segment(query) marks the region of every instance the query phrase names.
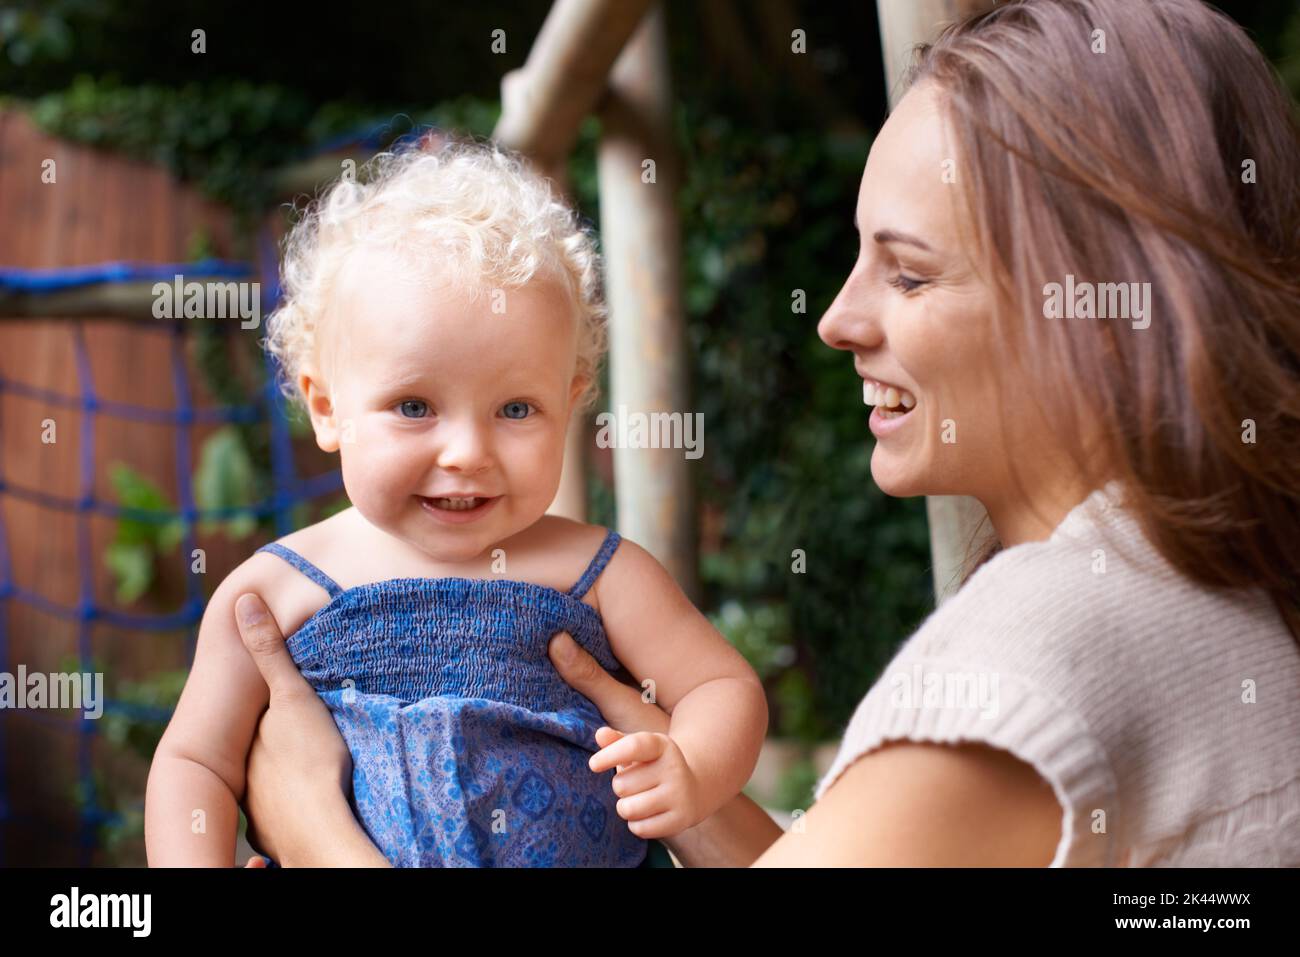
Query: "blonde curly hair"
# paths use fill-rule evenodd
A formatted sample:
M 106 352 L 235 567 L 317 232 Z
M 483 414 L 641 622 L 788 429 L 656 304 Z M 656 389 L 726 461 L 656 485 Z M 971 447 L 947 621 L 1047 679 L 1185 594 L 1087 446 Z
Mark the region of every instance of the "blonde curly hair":
M 281 274 L 282 300 L 267 320 L 265 347 L 279 362 L 282 390 L 292 400 L 301 401 L 297 383 L 302 366 L 316 351 L 318 330 L 334 281 L 349 253 L 360 246 L 375 247 L 424 263 L 436 260 L 438 273 L 466 288 L 517 288 L 541 277 L 558 283 L 571 299 L 578 326 L 577 373 L 588 380 L 578 408 L 589 409 L 596 396 L 598 367 L 606 349 L 605 308 L 600 292 L 599 256 L 592 236 L 547 181 L 518 156 L 491 144 L 455 140 L 433 149 L 415 148 L 377 154 L 358 171 L 358 178 L 342 176 L 307 206 L 284 240 Z

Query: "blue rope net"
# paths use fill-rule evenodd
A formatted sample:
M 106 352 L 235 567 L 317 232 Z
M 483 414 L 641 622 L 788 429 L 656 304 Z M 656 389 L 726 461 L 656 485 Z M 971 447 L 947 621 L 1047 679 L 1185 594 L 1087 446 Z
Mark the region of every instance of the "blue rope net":
M 191 376 L 186 358 L 184 320 L 160 320 L 158 325 L 135 323 L 142 333 L 170 335 L 170 368 L 176 407 L 164 410 L 105 400 L 97 396 L 82 321 L 59 320 L 73 325 L 73 345 L 80 392 L 74 396 L 0 377 L 0 401 L 6 393 L 64 408 L 80 409 L 79 492 L 75 499 L 11 483 L 0 466 L 0 493 L 57 512 L 76 514 L 78 597 L 76 606 L 62 605 L 13 581 L 8 531 L 0 508 L 0 672 L 17 673 L 10 655 L 9 624 L 11 601 L 77 624 L 77 645 L 82 671 L 91 670 L 93 628 L 103 625 L 148 632 L 186 631 L 188 662 L 192 662 L 197 631 L 206 603 L 198 574 L 185 574 L 185 597 L 176 610 L 161 614 L 132 614 L 98 603 L 95 594 L 96 559 L 91 546 L 90 518 L 95 515 L 158 524 L 183 520 L 182 555 L 193 555 L 195 524 L 204 520 L 227 520 L 243 515 L 272 518 L 277 537 L 293 530 L 292 511 L 297 504 L 343 489 L 339 471 L 301 478 L 295 474 L 292 440 L 274 360 L 267 356 L 265 386 L 258 401 L 245 405 L 196 408 L 192 400 Z M 179 505 L 176 511 L 144 511 L 95 497 L 95 424 L 99 415 L 175 427 L 175 464 Z M 270 431 L 272 493 L 265 499 L 243 508 L 203 509 L 196 507 L 191 486 L 191 427 L 198 423 L 267 423 Z M 176 272 L 242 278 L 254 273 L 249 265 L 207 261 L 174 266 L 113 263 L 67 270 L 0 270 L 0 288 L 27 291 L 48 291 L 96 282 L 171 278 Z M 77 734 L 77 776 L 82 797 L 77 842 L 79 864 L 91 865 L 101 825 L 119 823 L 122 816 L 101 805 L 92 772 L 92 742 L 99 721 L 81 716 L 73 723 L 33 710 L 13 713 Z M 11 796 L 5 721 L 0 721 L 0 864 L 8 863 L 8 829 L 15 824 L 35 827 L 66 843 L 66 836 L 38 816 L 15 813 Z M 262 262 L 264 316 L 280 298 L 274 244 L 265 233 L 259 238 L 259 258 Z M 104 711 L 149 720 L 166 721 L 172 712 L 106 696 Z

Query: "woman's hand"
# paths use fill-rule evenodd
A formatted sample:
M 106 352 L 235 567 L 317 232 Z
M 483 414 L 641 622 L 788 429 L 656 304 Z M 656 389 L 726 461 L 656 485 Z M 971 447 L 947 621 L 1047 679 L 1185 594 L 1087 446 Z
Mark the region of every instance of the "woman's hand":
M 548 647 L 549 657 L 562 678 L 572 687 L 593 702 L 610 728 L 628 734 L 642 731 L 666 733 L 671 723 L 670 716 L 655 704 L 645 699 L 640 691 L 620 682 L 603 667 L 566 632 L 558 632 L 551 640 Z M 622 736 L 601 735 L 598 731 L 598 742 L 603 747 Z
M 600 728 L 595 735 L 600 755 L 626 735 L 642 732 L 667 734 L 671 717 L 655 704 L 646 700 L 641 692 L 618 681 L 564 631 L 552 638 L 548 648 L 550 659 L 563 679 L 594 703 L 609 726 Z M 698 825 L 663 840 L 685 866 L 748 866 L 780 836 L 781 831 L 768 814 L 742 793 Z M 624 772 L 631 774 L 638 766 L 618 766 L 615 783 Z
M 284 865 L 387 863 L 363 834 L 347 803 L 352 771 L 350 754 L 326 706 L 301 675 L 287 651 L 281 631 L 258 595 L 242 594 L 235 607 L 238 628 L 245 646 L 269 688 L 269 706 L 259 723 L 248 758 L 244 806 L 249 819 L 248 841 Z M 320 856 L 327 849 L 338 858 L 327 861 Z M 247 866 L 260 866 L 260 858 L 253 858 Z M 348 850 L 345 858 L 338 849 Z

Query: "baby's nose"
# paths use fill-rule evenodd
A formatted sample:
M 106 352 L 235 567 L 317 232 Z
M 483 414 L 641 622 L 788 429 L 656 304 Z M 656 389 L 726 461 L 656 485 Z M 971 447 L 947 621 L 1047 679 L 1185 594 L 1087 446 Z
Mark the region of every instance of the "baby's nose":
M 449 423 L 440 430 L 442 440 L 437 456 L 437 463 L 439 467 L 450 470 L 465 471 L 478 471 L 484 468 L 490 463 L 491 455 L 490 443 L 481 429 L 469 424 L 459 426 Z

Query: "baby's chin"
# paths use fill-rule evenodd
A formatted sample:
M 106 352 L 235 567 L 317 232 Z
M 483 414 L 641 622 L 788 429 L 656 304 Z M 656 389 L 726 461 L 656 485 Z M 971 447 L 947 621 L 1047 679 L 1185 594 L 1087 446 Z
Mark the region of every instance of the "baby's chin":
M 528 502 L 525 508 L 511 496 L 502 496 L 491 513 L 476 521 L 460 525 L 438 525 L 418 503 L 414 520 L 399 530 L 395 529 L 391 532 L 426 554 L 435 561 L 449 564 L 468 562 L 483 558 L 494 547 L 530 527 L 545 515 L 546 506 Z

